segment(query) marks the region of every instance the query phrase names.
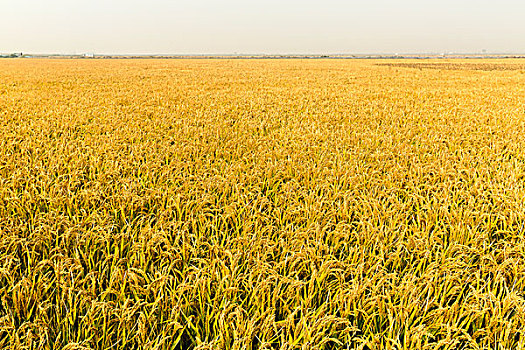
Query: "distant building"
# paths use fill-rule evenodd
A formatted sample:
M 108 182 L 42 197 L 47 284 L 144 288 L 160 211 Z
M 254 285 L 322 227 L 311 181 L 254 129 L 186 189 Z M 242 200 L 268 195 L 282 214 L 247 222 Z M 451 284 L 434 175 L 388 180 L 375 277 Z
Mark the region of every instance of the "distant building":
M 95 57 L 94 53 L 85 53 L 83 56 L 86 58 L 93 58 Z
M 14 53 L 10 54 L 4 54 L 2 55 L 0 54 L 1 59 L 2 58 L 19 58 L 24 57 L 23 54 L 24 53 Z

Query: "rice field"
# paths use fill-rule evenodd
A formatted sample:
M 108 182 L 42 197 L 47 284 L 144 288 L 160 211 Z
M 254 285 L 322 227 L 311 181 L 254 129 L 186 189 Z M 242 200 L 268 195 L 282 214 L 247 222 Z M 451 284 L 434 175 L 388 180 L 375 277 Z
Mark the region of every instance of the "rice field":
M 0 59 L 0 348 L 13 349 L 520 349 L 525 347 L 525 65 L 523 60 L 227 60 L 118 60 Z

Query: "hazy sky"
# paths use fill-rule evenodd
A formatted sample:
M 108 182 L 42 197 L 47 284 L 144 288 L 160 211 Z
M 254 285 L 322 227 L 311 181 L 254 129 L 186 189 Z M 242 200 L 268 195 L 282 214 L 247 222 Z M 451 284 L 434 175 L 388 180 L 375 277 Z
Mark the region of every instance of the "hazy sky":
M 263 1 L 247 0 L 150 0 L 146 1 L 124 0 L 0 0 L 0 52 L 53 53 L 98 53 L 133 54 L 160 53 L 171 54 L 252 53 L 379 53 L 452 52 L 502 52 L 525 53 L 525 2 L 514 0 L 442 0 L 438 1 L 422 0 L 370 0 L 366 1 L 348 0 L 267 0 Z

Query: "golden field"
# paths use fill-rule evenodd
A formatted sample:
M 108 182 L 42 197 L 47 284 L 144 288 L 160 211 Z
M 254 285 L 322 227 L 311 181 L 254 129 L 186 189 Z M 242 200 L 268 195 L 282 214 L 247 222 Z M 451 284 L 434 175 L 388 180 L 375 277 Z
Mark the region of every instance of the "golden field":
M 29 349 L 516 349 L 525 347 L 525 60 L 505 60 L 21 60 L 0 60 L 0 348 Z

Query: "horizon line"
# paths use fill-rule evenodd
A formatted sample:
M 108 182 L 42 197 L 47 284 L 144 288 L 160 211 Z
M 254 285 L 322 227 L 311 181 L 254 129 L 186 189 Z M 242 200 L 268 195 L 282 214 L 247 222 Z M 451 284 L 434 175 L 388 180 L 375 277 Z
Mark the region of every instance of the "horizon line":
M 229 57 L 240 57 L 253 56 L 262 57 L 266 56 L 271 57 L 307 57 L 311 56 L 320 57 L 327 57 L 342 56 L 346 57 L 359 56 L 450 56 L 470 56 L 474 55 L 478 56 L 525 55 L 525 52 L 367 52 L 345 53 L 254 53 L 242 53 L 238 52 L 232 53 L 110 53 L 87 51 L 79 53 L 78 52 L 70 53 L 56 53 L 34 52 L 13 51 L 9 52 L 0 52 L 0 56 L 10 55 L 33 56 L 107 56 L 125 57 L 127 56 L 142 57 L 153 57 L 157 56 L 164 57 Z

